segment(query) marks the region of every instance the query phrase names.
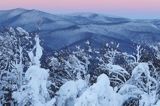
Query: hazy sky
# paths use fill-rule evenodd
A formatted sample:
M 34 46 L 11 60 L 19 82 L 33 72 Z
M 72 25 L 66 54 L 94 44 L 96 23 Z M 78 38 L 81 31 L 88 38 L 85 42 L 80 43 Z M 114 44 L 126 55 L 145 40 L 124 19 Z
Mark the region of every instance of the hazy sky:
M 37 9 L 54 13 L 77 12 L 95 12 L 113 15 L 124 16 L 136 18 L 160 18 L 160 0 L 1 0 L 0 3 L 0 9 L 22 8 L 33 9 Z

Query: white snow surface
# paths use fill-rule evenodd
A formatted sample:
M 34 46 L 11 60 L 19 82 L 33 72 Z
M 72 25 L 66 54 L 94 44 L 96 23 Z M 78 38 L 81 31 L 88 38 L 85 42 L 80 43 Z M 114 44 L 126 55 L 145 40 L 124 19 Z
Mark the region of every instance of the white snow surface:
M 20 103 L 23 102 L 25 105 L 25 103 L 30 97 L 31 101 L 29 102 L 32 102 L 33 106 L 50 106 L 45 104 L 49 103 L 48 102 L 48 100 L 50 103 L 54 103 L 54 99 L 53 98 L 50 102 L 49 99 L 50 101 L 50 99 L 47 88 L 47 81 L 49 74 L 48 75 L 48 70 L 46 70 L 42 68 L 41 68 L 37 65 L 33 65 L 35 66 L 31 66 L 27 71 L 25 77 L 28 82 L 27 84 L 22 87 L 20 91 L 16 92 L 13 93 L 13 97 L 17 99 L 16 100 Z
M 81 80 L 73 81 L 69 81 L 67 82 L 63 85 L 61 87 L 57 94 L 58 94 L 57 105 L 58 106 L 74 106 L 75 101 L 77 97 L 77 96 L 81 95 L 81 94 L 85 89 L 87 86 L 87 82 L 83 80 L 79 79 Z
M 20 27 L 15 28 L 17 29 L 17 30 L 20 34 L 21 35 L 25 35 L 23 34 L 28 35 L 30 34 L 22 28 Z
M 119 106 L 123 103 L 122 102 L 123 97 L 118 94 L 115 93 L 113 89 L 110 85 L 110 82 L 108 77 L 104 74 L 103 74 L 99 76 L 97 80 L 97 83 L 94 84 L 85 91 L 76 101 L 75 106 Z

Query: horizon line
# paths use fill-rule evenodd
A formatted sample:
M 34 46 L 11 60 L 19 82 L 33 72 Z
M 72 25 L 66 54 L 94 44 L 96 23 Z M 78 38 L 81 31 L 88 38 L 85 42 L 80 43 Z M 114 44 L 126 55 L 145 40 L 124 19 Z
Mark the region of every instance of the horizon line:
M 116 11 L 116 14 L 112 14 L 111 12 L 103 11 L 86 11 L 88 10 L 83 11 L 79 11 L 63 10 L 50 10 L 52 9 L 48 10 L 44 9 L 30 8 L 24 8 L 19 7 L 15 8 L 1 9 L 0 10 L 1 11 L 9 11 L 18 9 L 27 10 L 25 11 L 29 10 L 28 11 L 34 10 L 43 12 L 48 13 L 54 15 L 54 14 L 57 15 L 62 15 L 77 14 L 75 13 L 81 14 L 85 14 L 83 13 L 87 14 L 85 13 L 92 14 L 97 14 L 113 17 L 118 17 L 125 18 L 134 19 L 138 19 L 142 20 L 140 19 L 149 20 L 156 19 L 160 19 L 160 16 L 146 15 L 141 15 L 143 14 L 137 15 L 135 16 L 134 14 L 130 15 L 132 14 L 128 14 L 124 12 L 121 12 L 117 13 Z

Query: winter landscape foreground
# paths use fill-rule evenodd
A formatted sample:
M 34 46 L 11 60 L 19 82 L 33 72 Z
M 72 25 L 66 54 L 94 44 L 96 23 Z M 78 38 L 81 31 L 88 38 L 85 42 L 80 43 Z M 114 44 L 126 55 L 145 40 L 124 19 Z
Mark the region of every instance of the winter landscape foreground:
M 12 23 L 11 27 L 5 27 L 0 30 L 0 102 L 0 106 L 160 106 L 160 48 L 159 37 L 149 35 L 156 33 L 158 36 L 160 29 L 151 22 L 137 21 L 135 22 L 143 25 L 142 29 L 133 29 L 132 33 L 128 30 L 124 30 L 115 31 L 116 33 L 120 32 L 122 36 L 129 33 L 134 35 L 140 33 L 140 38 L 142 42 L 139 42 L 137 38 L 130 41 L 128 35 L 125 39 L 119 38 L 109 31 L 115 28 L 123 27 L 129 24 L 133 28 L 134 24 L 136 26 L 134 22 L 127 19 L 127 21 L 122 19 L 117 22 L 116 19 L 110 19 L 111 21 L 102 27 L 102 23 L 97 23 L 103 21 L 97 20 L 103 18 L 99 18 L 94 20 L 84 23 L 87 25 L 80 25 L 77 23 L 73 23 L 82 28 L 75 31 L 75 28 L 67 29 L 69 24 L 60 23 L 63 25 L 58 26 L 59 23 L 55 22 L 58 27 L 67 26 L 64 32 L 61 30 L 48 30 L 42 33 L 41 30 L 45 27 L 40 28 L 36 31 L 26 30 L 20 27 L 15 27 Z M 55 36 L 56 40 L 62 39 L 67 40 L 63 33 L 69 34 L 69 32 L 77 32 L 78 36 L 74 35 L 74 39 L 70 38 L 70 42 L 62 42 L 61 48 L 60 43 L 56 41 L 57 45 L 51 42 L 47 37 L 43 40 L 42 34 L 53 31 L 55 35 L 59 31 L 63 32 L 61 37 Z M 23 10 L 17 10 L 12 15 L 4 12 L 0 12 L 0 14 L 9 16 L 17 14 Z M 86 31 L 85 35 L 88 34 L 91 36 L 83 38 L 79 37 L 83 31 Z M 84 28 L 93 28 L 94 25 L 95 30 L 101 32 L 94 33 Z M 96 34 L 98 33 L 107 34 L 106 37 Z M 147 29 L 148 27 L 153 28 L 155 32 Z M 102 31 L 102 28 L 107 28 L 107 32 Z M 86 22 L 85 14 L 82 22 Z M 10 22 L 14 22 L 17 18 L 9 18 L 15 20 Z M 22 14 L 15 17 L 23 17 Z M 113 36 L 109 38 L 108 33 Z M 24 10 L 24 14 L 29 13 Z M 45 24 L 52 20 L 47 20 Z M 144 42 L 142 40 L 145 35 Z M 102 40 L 104 44 L 100 44 Z M 153 39 L 149 41 L 150 37 Z M 20 22 L 23 19 L 19 19 Z M 23 22 L 27 22 L 24 19 Z M 0 22 L 1 25 L 5 25 Z M 97 15 L 92 17 L 97 17 Z M 53 49 L 55 45 L 55 49 Z M 93 27 L 86 27 L 91 26 Z

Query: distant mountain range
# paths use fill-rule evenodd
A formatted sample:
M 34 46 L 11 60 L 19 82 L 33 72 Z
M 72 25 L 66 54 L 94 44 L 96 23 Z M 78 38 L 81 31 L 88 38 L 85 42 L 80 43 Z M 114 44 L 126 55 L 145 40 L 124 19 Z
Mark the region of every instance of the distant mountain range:
M 132 50 L 134 45 L 139 44 L 150 45 L 156 43 L 160 41 L 160 20 L 156 19 L 150 20 L 135 19 L 131 19 L 119 17 L 107 16 L 99 14 L 89 13 L 81 13 L 62 15 L 56 15 L 36 10 L 29 10 L 23 9 L 17 8 L 19 9 L 5 10 L 1 10 L 0 13 L 0 26 L 2 30 L 4 26 L 5 27 L 16 27 L 18 26 L 23 28 L 30 32 L 35 32 L 39 34 L 45 48 L 52 50 L 58 50 L 71 47 L 78 44 L 79 45 L 88 40 L 90 41 L 92 46 L 96 47 L 100 47 L 104 45 L 108 42 L 114 42 L 119 43 L 122 50 L 130 51 Z

